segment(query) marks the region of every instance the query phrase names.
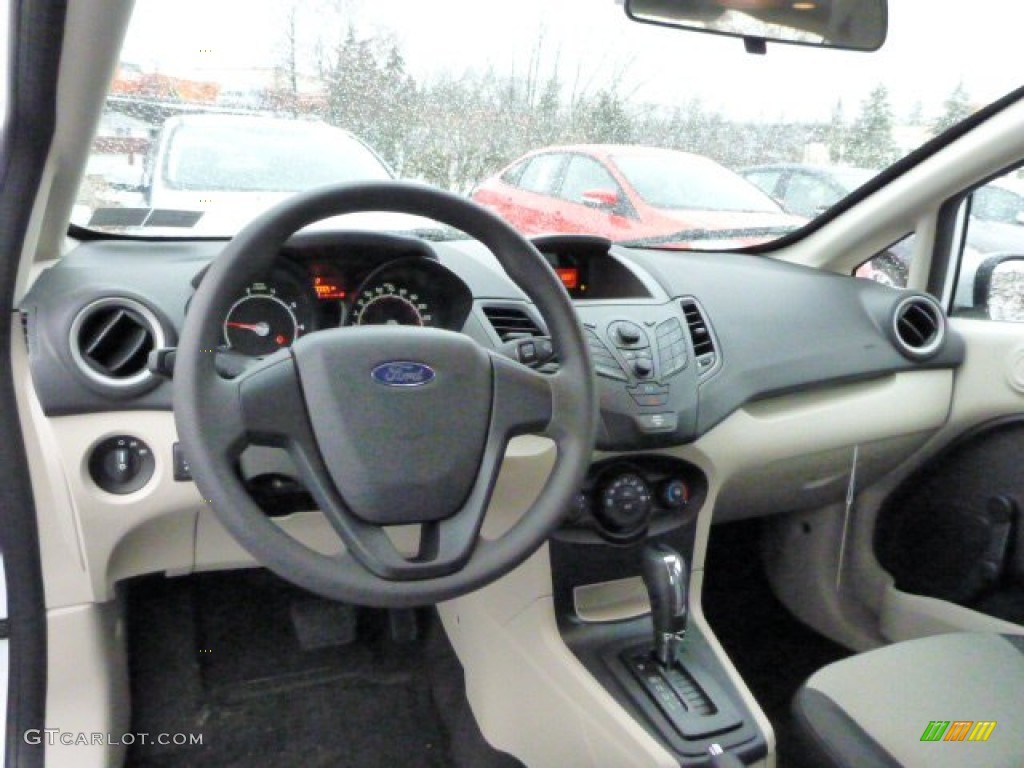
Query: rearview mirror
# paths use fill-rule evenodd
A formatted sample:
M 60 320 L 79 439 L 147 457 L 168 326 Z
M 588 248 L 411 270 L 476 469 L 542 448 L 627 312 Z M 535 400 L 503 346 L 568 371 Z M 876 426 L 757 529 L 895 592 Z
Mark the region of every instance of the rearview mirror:
M 863 51 L 876 51 L 885 41 L 887 30 L 887 0 L 625 0 L 625 10 L 629 18 L 641 22 L 743 38 L 748 50 L 753 53 L 764 53 L 766 41 Z

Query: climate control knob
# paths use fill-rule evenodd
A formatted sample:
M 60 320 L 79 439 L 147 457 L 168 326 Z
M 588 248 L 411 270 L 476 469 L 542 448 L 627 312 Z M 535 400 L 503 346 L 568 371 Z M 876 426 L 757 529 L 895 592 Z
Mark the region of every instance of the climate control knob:
M 614 476 L 603 487 L 599 500 L 592 512 L 603 534 L 614 540 L 626 540 L 638 538 L 646 529 L 652 508 L 651 492 L 645 480 L 636 472 L 627 472 Z
M 663 507 L 670 509 L 680 509 L 684 507 L 688 504 L 690 496 L 690 492 L 686 483 L 682 479 L 674 478 L 664 482 L 660 487 L 659 496 L 659 501 Z

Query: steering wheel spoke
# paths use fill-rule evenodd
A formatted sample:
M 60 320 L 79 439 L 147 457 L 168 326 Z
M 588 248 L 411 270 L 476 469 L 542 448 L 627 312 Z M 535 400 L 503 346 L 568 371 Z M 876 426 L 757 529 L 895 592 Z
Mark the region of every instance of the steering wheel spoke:
M 554 415 L 555 379 L 492 351 L 491 356 L 494 376 L 494 400 L 491 430 L 497 430 L 507 438 L 522 434 L 547 434 Z
M 314 445 L 294 359 L 289 350 L 282 350 L 248 369 L 232 382 L 237 386 L 240 411 L 248 441 L 254 444 L 286 447 L 297 440 L 309 446 Z

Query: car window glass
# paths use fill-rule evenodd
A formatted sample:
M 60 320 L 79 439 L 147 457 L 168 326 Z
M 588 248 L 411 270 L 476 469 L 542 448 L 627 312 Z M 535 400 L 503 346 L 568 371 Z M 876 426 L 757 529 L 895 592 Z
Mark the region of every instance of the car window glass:
M 288 131 L 275 124 L 260 125 L 258 129 L 241 130 L 234 120 L 222 125 L 208 122 L 201 126 L 183 125 L 171 138 L 163 170 L 168 186 L 175 189 L 242 191 L 297 191 L 324 184 L 363 179 L 385 180 L 391 176 L 380 160 L 366 147 L 342 133 L 294 122 L 284 123 Z
M 519 184 L 523 189 L 543 194 L 553 194 L 557 184 L 559 172 L 563 163 L 563 156 L 558 154 L 544 154 L 533 158 L 521 174 Z
M 580 155 L 575 155 L 570 158 L 561 190 L 561 197 L 574 202 L 583 203 L 583 192 L 595 190 L 606 190 L 618 193 L 619 189 L 615 180 L 609 172 L 594 159 Z
M 762 170 L 760 171 L 750 171 L 743 174 L 746 178 L 767 194 L 774 196 L 776 194 L 778 182 L 781 175 L 781 171 L 775 170 Z
M 519 186 L 521 177 L 528 162 L 520 162 L 507 169 L 501 176 L 503 181 L 511 185 Z
M 1008 190 L 989 185 L 974 191 L 971 207 L 971 215 L 979 219 L 990 221 L 999 221 L 1012 224 L 1017 223 L 1017 218 L 1024 210 L 1024 197 Z
M 812 176 L 804 174 L 791 174 L 787 182 L 784 198 L 784 205 L 790 212 L 811 217 L 815 216 L 823 210 L 836 202 L 842 195 L 825 182 Z
M 858 277 L 875 281 L 888 286 L 900 288 L 906 287 L 913 256 L 915 235 L 911 234 L 877 254 L 873 258 L 862 264 L 853 273 Z
M 611 158 L 626 180 L 646 203 L 656 208 L 778 213 L 782 210 L 769 196 L 737 174 L 706 158 L 681 152 L 648 152 L 635 154 L 617 154 Z
M 997 269 L 996 265 L 1010 255 L 1024 255 L 1024 223 L 1018 222 L 1017 217 L 1022 211 L 1024 199 L 1024 181 L 1018 171 L 1012 171 L 973 192 L 970 197 L 970 215 L 967 219 L 964 241 L 959 256 L 959 265 L 951 308 L 951 314 L 1024 323 L 1024 261 L 1009 260 Z

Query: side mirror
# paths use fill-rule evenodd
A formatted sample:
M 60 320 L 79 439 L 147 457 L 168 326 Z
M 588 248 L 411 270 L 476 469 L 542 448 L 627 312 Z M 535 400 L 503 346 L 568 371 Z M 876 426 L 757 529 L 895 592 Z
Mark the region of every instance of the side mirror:
M 991 319 L 1018 322 L 1024 322 L 1024 254 L 1003 253 L 989 256 L 979 266 L 975 274 L 974 285 L 974 306 Z
M 620 204 L 620 197 L 616 191 L 609 189 L 593 189 L 583 191 L 581 195 L 582 202 L 589 207 L 604 210 L 613 210 Z

